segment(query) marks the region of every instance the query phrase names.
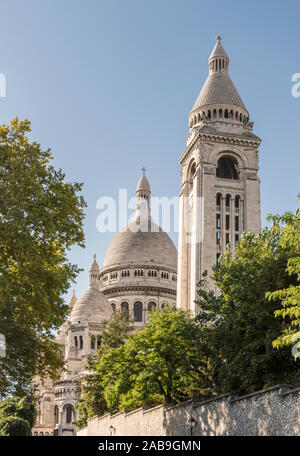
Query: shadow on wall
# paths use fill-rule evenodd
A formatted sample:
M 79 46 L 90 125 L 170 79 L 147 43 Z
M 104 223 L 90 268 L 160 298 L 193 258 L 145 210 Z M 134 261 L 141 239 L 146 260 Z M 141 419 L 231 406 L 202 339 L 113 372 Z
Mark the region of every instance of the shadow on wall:
M 288 385 L 279 385 L 238 398 L 227 395 L 203 402 L 197 401 L 190 401 L 165 409 L 164 428 L 166 436 L 191 436 L 191 425 L 195 422 L 192 432 L 193 436 L 249 436 L 262 435 L 271 436 L 300 435 L 300 388 L 293 389 Z

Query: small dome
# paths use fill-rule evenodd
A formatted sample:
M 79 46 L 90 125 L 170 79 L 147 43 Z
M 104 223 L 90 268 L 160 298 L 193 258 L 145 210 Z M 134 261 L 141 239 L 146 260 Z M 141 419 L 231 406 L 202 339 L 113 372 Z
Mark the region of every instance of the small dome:
M 90 286 L 86 292 L 78 299 L 73 308 L 69 318 L 72 324 L 83 323 L 83 321 L 87 321 L 90 323 L 99 323 L 102 321 L 110 319 L 112 312 L 111 304 L 109 302 L 102 293 L 97 286 Z
M 92 272 L 98 273 L 100 270 L 99 266 L 96 260 L 96 254 L 94 254 L 93 259 L 93 261 L 89 269 L 90 274 Z
M 219 34 L 216 39 L 217 41 L 213 50 L 210 55 L 209 60 L 209 61 L 212 59 L 217 57 L 226 58 L 229 60 L 227 54 L 224 49 L 220 41 L 221 41 L 221 38 Z
M 136 192 L 142 191 L 151 192 L 150 185 L 150 184 L 145 174 L 146 169 L 144 168 L 142 168 L 142 175 L 138 182 L 136 190 Z
M 111 304 L 109 302 L 98 288 L 98 279 L 99 267 L 96 261 L 96 255 L 94 255 L 93 263 L 91 265 L 89 269 L 89 288 L 75 303 L 72 309 L 69 319 L 72 324 L 82 323 L 87 320 L 90 323 L 99 323 L 102 321 L 110 319 L 112 312 Z

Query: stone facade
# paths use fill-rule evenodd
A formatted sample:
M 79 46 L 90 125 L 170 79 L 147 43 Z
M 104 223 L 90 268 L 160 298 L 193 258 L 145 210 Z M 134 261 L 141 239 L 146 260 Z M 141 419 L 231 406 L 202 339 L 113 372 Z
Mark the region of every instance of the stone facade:
M 216 45 L 209 59 L 209 75 L 189 116 L 190 131 L 187 138 L 187 146 L 179 160 L 181 168 L 180 221 L 178 253 L 178 270 L 177 305 L 182 308 L 197 313 L 195 305 L 197 283 L 206 269 L 210 275 L 212 266 L 216 264 L 229 243 L 233 253 L 235 244 L 243 232 L 251 231 L 257 233 L 260 229 L 260 181 L 258 175 L 258 150 L 261 140 L 252 133 L 253 122 L 249 122 L 249 115 L 228 74 L 229 59 L 222 46 L 218 36 Z M 212 281 L 209 286 L 214 287 Z
M 130 413 L 121 413 L 114 415 L 107 415 L 90 419 L 87 427 L 77 432 L 77 436 L 108 436 L 112 435 L 123 436 L 191 436 L 190 420 L 192 416 L 195 420 L 195 426 L 192 431 L 194 436 L 300 436 L 300 388 L 294 389 L 287 385 L 279 385 L 248 395 L 234 398 L 229 395 L 221 396 L 208 401 L 202 402 L 191 400 L 175 406 L 160 406 L 146 410 L 138 409 Z
M 56 335 L 56 342 L 60 345 L 65 361 L 65 370 L 61 374 L 60 380 L 54 383 L 48 378 L 43 383 L 39 378 L 33 381 L 37 389 L 38 404 L 37 402 L 38 418 L 32 431 L 33 435 L 76 435 L 76 428 L 73 423 L 77 418 L 76 405 L 81 392 L 81 386 L 85 373 L 86 359 L 89 354 L 96 353 L 97 347 L 100 342 L 101 329 L 100 322 L 110 319 L 112 312 L 111 306 L 109 302 L 100 291 L 98 285 L 99 268 L 94 255 L 94 260 L 89 270 L 89 288 L 78 300 L 74 294 L 69 303 L 70 309 L 69 316 Z

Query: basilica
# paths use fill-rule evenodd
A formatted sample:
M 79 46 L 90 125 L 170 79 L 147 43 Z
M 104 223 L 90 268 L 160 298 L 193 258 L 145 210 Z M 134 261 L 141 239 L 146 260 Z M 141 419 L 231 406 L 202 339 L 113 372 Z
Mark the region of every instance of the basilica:
M 69 317 L 56 334 L 56 341 L 61 347 L 67 367 L 60 380 L 55 383 L 49 380 L 38 382 L 38 418 L 32 435 L 76 435 L 76 429 L 73 423 L 77 418 L 76 404 L 81 391 L 81 386 L 86 374 L 86 359 L 89 354 L 95 353 L 100 343 L 101 322 L 109 319 L 114 310 L 125 309 L 133 319 L 137 329 L 145 325 L 150 311 L 154 308 L 160 309 L 167 303 L 196 313 L 195 302 L 198 282 L 204 270 L 211 271 L 211 267 L 217 263 L 229 244 L 232 252 L 242 233 L 249 231 L 256 233 L 260 230 L 260 181 L 258 175 L 258 150 L 261 140 L 252 132 L 253 126 L 246 108 L 229 75 L 229 59 L 218 37 L 209 59 L 209 75 L 188 117 L 189 132 L 186 141 L 186 147 L 179 159 L 181 174 L 180 212 L 178 246 L 178 254 L 174 244 L 166 232 L 156 225 L 151 216 L 151 188 L 144 169 L 136 187 L 136 212 L 133 221 L 115 236 L 108 248 L 101 269 L 98 264 L 95 255 L 90 267 L 88 289 L 79 299 L 73 294 L 69 304 Z M 213 290 L 214 286 L 211 281 L 209 285 Z

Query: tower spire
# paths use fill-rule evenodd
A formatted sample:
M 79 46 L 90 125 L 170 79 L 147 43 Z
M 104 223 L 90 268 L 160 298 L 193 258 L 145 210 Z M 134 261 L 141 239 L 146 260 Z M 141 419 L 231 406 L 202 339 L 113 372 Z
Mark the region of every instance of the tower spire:
M 208 61 L 209 63 L 209 68 L 210 74 L 217 72 L 224 72 L 228 73 L 229 58 L 222 45 L 221 42 L 222 38 L 219 34 L 216 38 L 216 43 L 211 53 Z
M 89 269 L 89 286 L 97 286 L 100 269 L 98 264 L 96 260 L 96 254 L 94 254 L 93 257 L 93 261 Z
M 146 169 L 143 165 L 142 169 L 142 175 L 139 180 L 137 186 L 136 190 L 137 206 L 137 210 L 142 209 L 146 209 L 146 207 L 149 213 L 150 211 L 150 197 L 151 193 L 150 184 L 146 176 L 145 171 L 146 173 Z

